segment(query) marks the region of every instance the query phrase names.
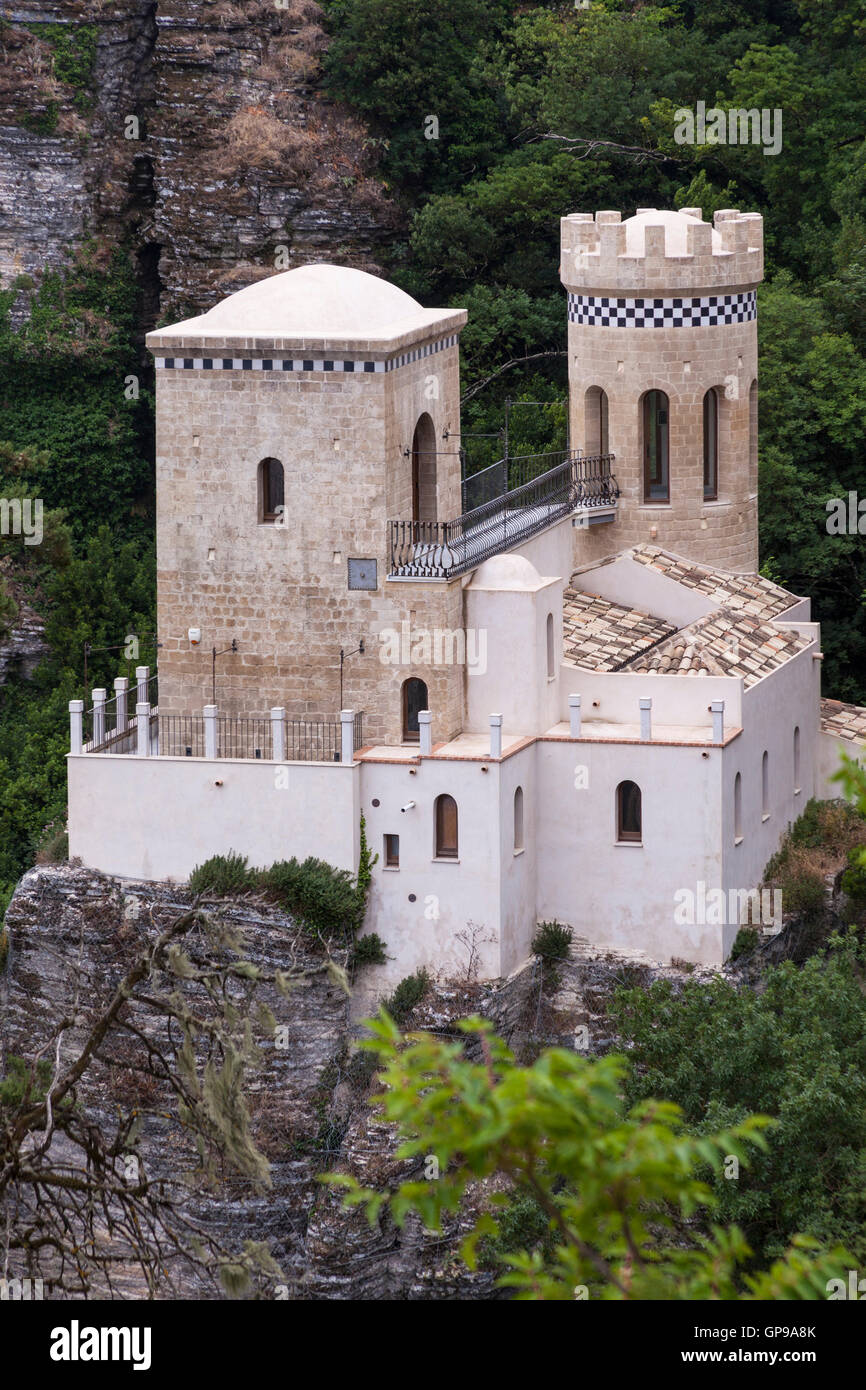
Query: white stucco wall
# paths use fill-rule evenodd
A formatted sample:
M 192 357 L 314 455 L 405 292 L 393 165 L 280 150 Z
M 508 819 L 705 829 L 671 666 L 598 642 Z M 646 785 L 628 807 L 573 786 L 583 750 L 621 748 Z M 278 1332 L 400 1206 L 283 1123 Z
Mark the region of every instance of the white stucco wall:
M 538 843 L 538 919 L 558 919 L 598 946 L 646 952 L 653 959 L 667 961 L 674 955 L 706 964 L 721 964 L 722 944 L 719 929 L 674 926 L 675 892 L 701 879 L 718 885 L 721 875 L 721 749 L 630 743 L 589 744 L 580 740 L 538 743 L 537 829 Z M 642 790 L 642 844 L 616 843 L 615 787 L 623 780 L 635 781 Z
M 356 871 L 360 805 L 360 766 L 335 763 L 288 763 L 280 765 L 256 760 L 209 760 L 189 758 L 145 758 L 89 754 L 68 756 L 70 857 L 80 857 L 85 865 L 119 877 L 186 880 L 194 867 L 212 855 L 232 851 L 246 854 L 253 866 L 266 866 L 280 859 L 316 855 L 339 867 Z
M 724 859 L 723 888 L 748 890 L 759 885 L 767 863 L 790 824 L 799 817 L 811 796 L 821 795 L 818 738 L 820 663 L 812 658 L 818 649 L 817 634 L 809 647 L 743 693 L 743 733 L 724 749 L 722 848 Z M 742 777 L 742 842 L 735 845 L 734 786 L 737 772 Z M 769 815 L 764 819 L 762 789 L 762 759 L 765 749 L 768 753 Z M 795 790 L 793 741 L 795 726 L 800 728 L 800 792 Z M 736 923 L 726 928 L 726 950 L 730 949 L 737 930 Z

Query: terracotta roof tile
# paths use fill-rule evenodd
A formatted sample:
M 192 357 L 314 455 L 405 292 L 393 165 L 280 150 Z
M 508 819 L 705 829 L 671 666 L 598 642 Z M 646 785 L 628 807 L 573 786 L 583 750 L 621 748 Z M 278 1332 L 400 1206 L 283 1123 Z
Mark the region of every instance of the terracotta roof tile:
M 761 575 L 751 574 L 732 574 L 683 559 L 652 545 L 638 545 L 627 552 L 636 561 L 663 574 L 681 584 L 705 594 L 726 608 L 751 614 L 764 619 L 782 614 L 797 602 L 797 597 Z
M 866 744 L 866 708 L 830 699 L 821 699 L 821 730 L 853 742 Z

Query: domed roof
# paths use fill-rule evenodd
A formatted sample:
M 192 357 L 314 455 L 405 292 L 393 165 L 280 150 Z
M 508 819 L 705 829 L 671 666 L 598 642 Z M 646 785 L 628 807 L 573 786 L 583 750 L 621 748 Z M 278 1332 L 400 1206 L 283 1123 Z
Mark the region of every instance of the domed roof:
M 686 256 L 687 252 L 687 228 L 703 220 L 683 211 L 643 209 L 623 222 L 626 229 L 626 255 L 631 256 L 643 256 L 645 252 L 645 229 L 649 226 L 663 226 L 665 230 L 665 255 L 670 256 Z M 721 237 L 714 227 L 711 238 L 713 255 L 719 253 L 724 249 Z
M 431 327 L 461 327 L 467 318 L 464 310 L 426 309 L 404 291 L 384 279 L 357 269 L 326 263 L 304 265 L 263 279 L 224 298 L 206 313 L 147 335 L 151 347 L 164 346 L 177 339 L 215 344 L 232 340 L 283 340 L 323 343 L 380 340 L 384 343 Z
M 541 586 L 543 582 L 535 566 L 526 558 L 516 553 L 496 555 L 483 562 L 475 572 L 469 587 L 491 590 L 533 591 Z

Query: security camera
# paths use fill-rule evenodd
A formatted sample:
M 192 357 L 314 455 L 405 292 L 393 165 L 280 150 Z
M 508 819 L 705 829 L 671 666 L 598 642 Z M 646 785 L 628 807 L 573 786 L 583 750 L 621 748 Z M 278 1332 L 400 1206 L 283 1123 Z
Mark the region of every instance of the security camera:
M 401 807 L 401 812 L 405 813 L 415 807 L 415 801 L 410 801 L 405 805 Z

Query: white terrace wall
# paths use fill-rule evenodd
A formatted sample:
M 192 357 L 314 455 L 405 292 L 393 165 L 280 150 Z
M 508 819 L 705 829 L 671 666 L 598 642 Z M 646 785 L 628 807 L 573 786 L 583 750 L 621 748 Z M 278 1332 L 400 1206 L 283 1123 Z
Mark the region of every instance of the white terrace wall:
M 357 867 L 360 804 L 360 769 L 358 764 L 293 762 L 280 764 L 251 760 L 119 756 L 90 754 L 68 756 L 70 858 L 79 857 L 85 865 L 122 878 L 186 880 L 194 867 L 212 855 L 232 851 L 245 854 L 253 865 L 264 866 L 294 855 L 301 859 L 311 854 L 354 872 Z
M 596 673 L 563 663 L 560 672 L 560 719 L 568 720 L 568 698 L 570 694 L 581 694 L 584 734 L 590 737 L 593 721 L 638 725 L 640 721 L 639 702 L 641 698 L 652 698 L 652 720 L 654 735 L 659 726 L 694 726 L 705 729 L 708 742 L 712 734 L 712 716 L 708 707 L 713 701 L 725 701 L 724 726 L 726 734 L 742 725 L 742 681 L 737 677 L 695 676 L 676 676 L 634 672 Z

